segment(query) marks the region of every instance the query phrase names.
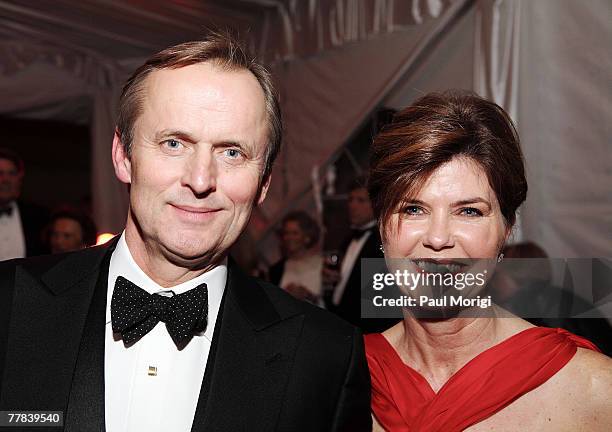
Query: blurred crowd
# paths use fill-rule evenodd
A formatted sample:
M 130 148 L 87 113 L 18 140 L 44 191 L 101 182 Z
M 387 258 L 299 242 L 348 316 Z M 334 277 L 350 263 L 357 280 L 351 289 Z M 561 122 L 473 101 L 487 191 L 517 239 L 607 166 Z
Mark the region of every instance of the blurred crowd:
M 53 209 L 49 209 L 22 199 L 22 186 L 26 170 L 22 159 L 14 152 L 8 149 L 0 148 L 0 261 L 10 259 L 28 257 L 50 253 L 61 253 L 80 249 L 96 244 L 97 229 L 93 220 L 86 210 L 74 205 L 68 205 L 64 204 Z

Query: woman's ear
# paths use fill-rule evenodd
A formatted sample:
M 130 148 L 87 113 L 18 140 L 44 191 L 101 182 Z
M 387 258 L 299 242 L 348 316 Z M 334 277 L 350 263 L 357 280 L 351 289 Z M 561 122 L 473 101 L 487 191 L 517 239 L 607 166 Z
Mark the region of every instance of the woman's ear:
M 131 184 L 131 162 L 130 158 L 127 154 L 125 146 L 121 141 L 119 130 L 115 130 L 112 148 L 112 159 L 116 176 L 120 181 L 127 184 Z

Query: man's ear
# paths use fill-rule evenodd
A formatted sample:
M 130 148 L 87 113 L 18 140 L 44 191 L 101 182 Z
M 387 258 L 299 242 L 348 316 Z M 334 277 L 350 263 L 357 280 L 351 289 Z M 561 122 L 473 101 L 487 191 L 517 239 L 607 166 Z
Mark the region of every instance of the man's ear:
M 127 154 L 124 146 L 121 140 L 119 131 L 116 128 L 113 140 L 112 151 L 112 158 L 116 176 L 122 183 L 131 184 L 131 161 Z
M 265 179 L 260 187 L 259 195 L 257 199 L 257 204 L 258 206 L 262 204 L 267 194 L 268 188 L 269 188 L 272 175 L 268 174 L 267 178 Z

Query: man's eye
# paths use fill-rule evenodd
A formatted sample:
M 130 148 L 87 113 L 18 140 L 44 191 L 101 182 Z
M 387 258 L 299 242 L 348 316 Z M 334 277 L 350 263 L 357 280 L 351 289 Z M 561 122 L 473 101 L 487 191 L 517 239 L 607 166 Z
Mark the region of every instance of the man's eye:
M 171 150 L 177 150 L 181 148 L 182 144 L 178 141 L 173 139 L 171 139 L 164 141 L 162 144 L 167 148 Z
M 237 158 L 241 156 L 241 152 L 237 149 L 231 148 L 224 150 L 225 155 L 231 158 Z
M 467 207 L 469 208 L 465 208 L 461 209 L 461 214 L 470 217 L 482 216 L 483 214 L 481 211 L 475 208 Z

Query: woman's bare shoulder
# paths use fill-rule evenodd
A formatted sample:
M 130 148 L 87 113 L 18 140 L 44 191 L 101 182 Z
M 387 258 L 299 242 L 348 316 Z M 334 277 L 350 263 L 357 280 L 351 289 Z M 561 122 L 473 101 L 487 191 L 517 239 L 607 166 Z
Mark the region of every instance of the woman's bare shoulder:
M 610 400 L 612 400 L 612 359 L 604 354 L 584 348 L 578 348 L 577 353 L 560 373 L 561 384 L 574 391 L 570 392 L 576 396 L 575 402 L 580 405 L 584 412 L 585 416 L 591 423 L 592 430 L 612 430 L 612 410 L 610 410 Z
M 582 377 L 586 385 L 598 385 L 599 383 L 610 384 L 612 381 L 612 358 L 609 357 L 599 352 L 584 348 L 578 348 L 577 352 L 567 365 L 568 372 L 575 379 Z

